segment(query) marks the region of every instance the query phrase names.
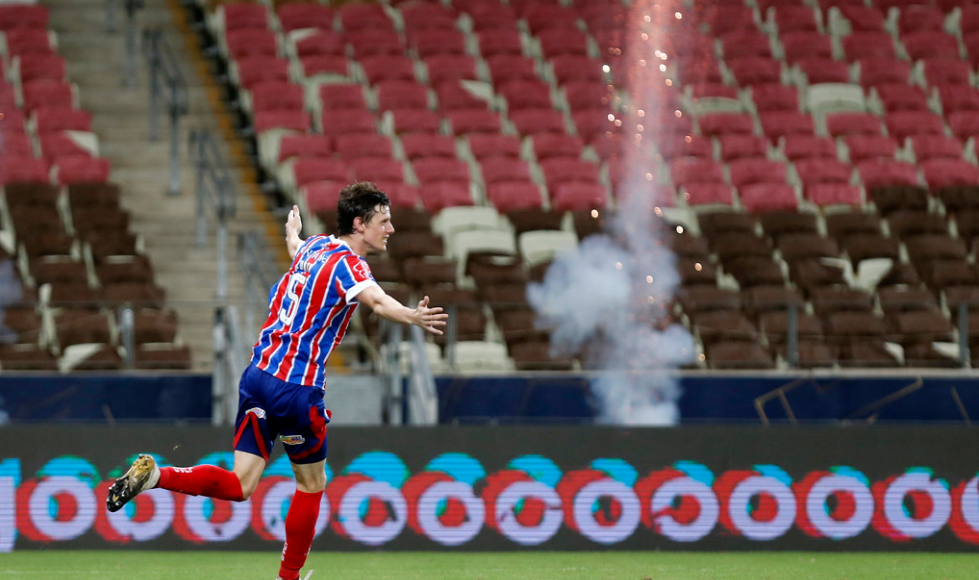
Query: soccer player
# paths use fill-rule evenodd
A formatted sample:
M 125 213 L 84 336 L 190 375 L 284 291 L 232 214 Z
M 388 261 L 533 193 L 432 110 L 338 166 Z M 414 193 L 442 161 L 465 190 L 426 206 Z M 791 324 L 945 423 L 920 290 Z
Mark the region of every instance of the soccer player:
M 326 430 L 332 414 L 324 406 L 325 368 L 328 357 L 341 340 L 359 303 L 363 303 L 380 316 L 396 323 L 414 324 L 433 334 L 441 334 L 448 316 L 439 308 L 429 308 L 427 295 L 411 310 L 386 294 L 373 278 L 364 255 L 384 251 L 393 229 L 389 198 L 372 183 L 362 182 L 347 186 L 339 193 L 337 235 L 316 235 L 303 240 L 298 236 L 302 228 L 298 207 L 293 206 L 285 223 L 286 243 L 293 264 L 270 292 L 269 314 L 254 348 L 250 366 L 244 371 L 239 384 L 239 404 L 234 437 L 234 469 L 230 471 L 208 464 L 188 468 L 158 467 L 151 455 L 140 455 L 129 470 L 110 487 L 106 501 L 109 511 L 117 511 L 140 492 L 157 487 L 181 493 L 242 502 L 253 493 L 267 464 L 276 437 L 281 440 L 293 466 L 297 487 L 285 520 L 286 539 L 277 580 L 297 580 L 309 552 L 325 486 Z

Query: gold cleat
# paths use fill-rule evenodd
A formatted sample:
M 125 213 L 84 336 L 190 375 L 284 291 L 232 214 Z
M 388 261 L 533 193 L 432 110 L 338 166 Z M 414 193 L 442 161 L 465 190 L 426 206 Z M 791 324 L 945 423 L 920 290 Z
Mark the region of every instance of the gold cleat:
M 152 455 L 143 454 L 138 457 L 126 474 L 116 480 L 109 489 L 106 501 L 107 509 L 111 512 L 116 512 L 137 495 L 145 490 L 154 488 L 159 481 L 160 471 Z

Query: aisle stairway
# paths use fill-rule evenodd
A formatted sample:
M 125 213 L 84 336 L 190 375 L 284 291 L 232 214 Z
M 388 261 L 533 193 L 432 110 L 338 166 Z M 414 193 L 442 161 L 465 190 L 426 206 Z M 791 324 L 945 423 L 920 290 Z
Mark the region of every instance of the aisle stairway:
M 99 138 L 101 154 L 112 161 L 111 179 L 123 188 L 122 206 L 132 214 L 131 229 L 144 238 L 146 251 L 154 266 L 157 283 L 167 289 L 167 303 L 178 311 L 180 336 L 192 349 L 195 370 L 209 371 L 214 360 L 212 330 L 217 297 L 216 223 L 209 213 L 209 237 L 204 247 L 195 245 L 196 207 L 193 168 L 188 158 L 187 137 L 191 128 L 210 129 L 238 181 L 238 208 L 229 233 L 228 302 L 241 303 L 244 295 L 242 278 L 235 255 L 235 241 L 240 231 L 278 232 L 267 211 L 252 201 L 262 199 L 254 190 L 252 171 L 236 143 L 218 91 L 196 45 L 196 38 L 184 24 L 182 9 L 177 2 L 151 2 L 137 15 L 138 29 L 158 25 L 180 61 L 182 72 L 189 86 L 190 111 L 180 123 L 181 170 L 179 195 L 168 195 L 169 135 L 166 117 L 161 118 L 161 138 L 153 143 L 149 139 L 148 69 L 142 55 L 138 55 L 136 83 L 125 87 L 125 14 L 118 14 L 116 31 L 107 31 L 106 5 L 100 0 L 43 0 L 51 12 L 50 28 L 57 33 L 59 52 L 67 58 L 71 78 L 79 87 L 81 107 L 93 113 L 93 129 Z

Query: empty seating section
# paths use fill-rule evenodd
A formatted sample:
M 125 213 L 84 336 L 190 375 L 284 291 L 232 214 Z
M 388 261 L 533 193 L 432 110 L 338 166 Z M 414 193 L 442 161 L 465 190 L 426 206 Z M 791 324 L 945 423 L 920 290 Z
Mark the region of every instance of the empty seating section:
M 120 188 L 109 181 L 110 161 L 99 156 L 99 141 L 92 129 L 92 115 L 78 106 L 78 88 L 71 82 L 65 59 L 58 54 L 57 35 L 48 29 L 48 9 L 38 4 L 0 3 L 0 53 L 4 74 L 0 78 L 0 138 L 3 146 L 0 155 L 0 273 L 0 371 L 60 370 L 171 369 L 190 369 L 190 350 L 179 339 L 176 314 L 165 305 L 165 291 L 154 282 L 153 268 L 139 237 L 130 231 L 129 214 L 120 203 Z
M 975 140 L 979 137 L 979 8 L 875 0 L 775 2 L 743 1 L 676 3 L 677 17 L 662 24 L 660 41 L 669 54 L 631 55 L 620 34 L 632 14 L 630 4 L 571 1 L 546 3 L 487 0 L 420 1 L 373 3 L 221 3 L 207 19 L 256 131 L 260 163 L 289 197 L 331 227 L 338 188 L 353 178 L 384 183 L 397 207 L 391 255 L 370 259 L 379 280 L 399 296 L 417 298 L 427 288 L 457 312 L 455 334 L 461 358 L 485 369 L 569 369 L 579 363 L 547 356 L 547 331 L 535 327 L 524 293 L 527 282 L 539 279 L 556 252 L 599 230 L 633 175 L 651 176 L 666 223 L 685 226 L 671 240 L 682 282 L 671 314 L 693 332 L 703 355 L 692 368 L 956 365 L 958 305 L 978 311 L 979 177 Z M 655 58 L 665 81 L 644 167 L 626 167 L 620 144 L 627 141 L 629 63 Z M 84 120 L 63 111 L 74 96 L 42 75 L 24 93 L 26 126 L 85 132 Z M 77 156 L 63 139 L 44 139 L 40 159 Z M 476 355 L 487 344 L 503 345 L 510 361 Z

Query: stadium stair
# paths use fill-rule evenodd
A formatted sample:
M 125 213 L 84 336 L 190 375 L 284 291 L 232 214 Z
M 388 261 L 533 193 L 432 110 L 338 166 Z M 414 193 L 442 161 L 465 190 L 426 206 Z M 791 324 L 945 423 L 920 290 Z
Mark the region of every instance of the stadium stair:
M 196 205 L 194 189 L 194 169 L 188 157 L 187 136 L 191 128 L 211 129 L 237 180 L 240 198 L 229 234 L 228 303 L 241 303 L 245 289 L 235 256 L 236 234 L 248 230 L 278 232 L 278 226 L 262 208 L 256 209 L 249 197 L 250 165 L 238 151 L 217 90 L 194 42 L 196 38 L 183 21 L 183 10 L 177 2 L 150 2 L 136 15 L 140 28 L 158 25 L 177 56 L 189 88 L 190 113 L 180 120 L 181 145 L 180 195 L 168 195 L 169 137 L 166 115 L 161 118 L 161 138 L 154 143 L 149 140 L 148 68 L 142 54 L 138 55 L 136 85 L 123 86 L 125 58 L 123 25 L 114 33 L 106 33 L 105 3 L 100 0 L 45 0 L 50 11 L 50 28 L 58 34 L 60 53 L 67 58 L 72 80 L 79 86 L 81 106 L 93 114 L 92 128 L 99 138 L 101 154 L 112 161 L 110 180 L 122 186 L 122 205 L 132 214 L 131 229 L 144 238 L 146 251 L 155 265 L 157 282 L 167 290 L 167 304 L 178 311 L 180 335 L 191 348 L 195 371 L 209 371 L 214 360 L 212 330 L 216 300 L 217 269 L 214 219 L 209 216 L 209 240 L 203 248 L 195 244 Z

